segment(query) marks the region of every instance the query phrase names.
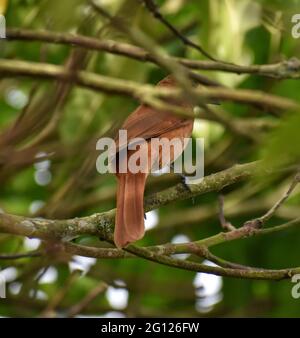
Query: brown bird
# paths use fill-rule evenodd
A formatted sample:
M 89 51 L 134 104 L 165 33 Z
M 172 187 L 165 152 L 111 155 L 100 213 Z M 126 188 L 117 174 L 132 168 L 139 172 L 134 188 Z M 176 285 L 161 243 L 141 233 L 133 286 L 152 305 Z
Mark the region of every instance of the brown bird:
M 169 159 L 163 161 L 161 149 L 156 153 L 152 150 L 152 155 L 150 143 L 151 139 L 156 138 L 160 139 L 165 138 L 169 140 L 179 139 L 183 146 L 183 139 L 191 136 L 193 128 L 194 119 L 177 116 L 167 111 L 158 111 L 144 104 L 138 107 L 125 121 L 121 128 L 127 131 L 127 144 L 122 144 L 117 136 L 115 140 L 117 147 L 117 156 L 118 162 L 116 175 L 118 180 L 117 199 L 117 210 L 115 223 L 114 240 L 116 246 L 121 248 L 143 237 L 145 232 L 144 223 L 144 193 L 146 181 L 149 172 L 155 163 L 159 163 L 160 168 L 170 164 L 176 160 L 181 154 L 182 150 L 178 153 L 172 148 Z M 120 172 L 120 163 L 125 162 L 125 166 L 133 155 L 137 155 L 137 151 L 148 159 L 146 170 L 134 173 L 127 171 L 125 174 Z M 133 138 L 142 138 L 147 141 L 141 144 L 137 150 L 128 150 L 128 144 Z M 158 86 L 172 87 L 176 86 L 176 82 L 172 76 L 168 76 L 158 83 Z M 184 102 L 176 103 L 187 110 L 193 107 L 189 104 Z

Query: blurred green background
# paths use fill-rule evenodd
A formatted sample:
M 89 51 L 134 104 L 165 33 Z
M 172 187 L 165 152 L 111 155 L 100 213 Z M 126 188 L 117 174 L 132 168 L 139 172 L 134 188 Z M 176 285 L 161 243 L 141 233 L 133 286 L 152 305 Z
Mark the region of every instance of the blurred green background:
M 111 175 L 98 175 L 94 162 L 98 154 L 95 148 L 96 140 L 103 135 L 113 135 L 124 119 L 139 103 L 129 98 L 109 95 L 54 81 L 42 81 L 38 79 L 4 78 L 0 76 L 0 208 L 7 213 L 49 218 L 72 218 L 112 209 L 115 205 L 116 179 Z M 63 316 L 101 282 L 110 285 L 77 315 L 99 316 L 160 317 L 254 316 L 259 317 L 299 316 L 300 300 L 291 297 L 292 282 L 288 280 L 278 282 L 241 280 L 194 273 L 170 268 L 140 259 L 110 260 L 75 257 L 50 257 L 0 260 L 0 266 L 7 280 L 7 299 L 0 299 L 0 315 L 9 317 L 49 315 Z M 162 14 L 186 36 L 198 43 L 218 59 L 243 65 L 272 63 L 300 55 L 300 39 L 293 39 L 291 17 L 300 11 L 300 1 L 268 0 L 261 1 L 239 0 L 157 0 Z M 230 167 L 236 163 L 253 161 L 263 156 L 276 161 L 287 151 L 296 163 L 300 153 L 299 115 L 289 114 L 282 116 L 262 111 L 257 108 L 228 102 L 215 109 L 225 110 L 232 120 L 249 127 L 258 138 L 259 143 L 233 134 L 218 123 L 197 118 L 193 136 L 205 138 L 205 175 Z M 130 43 L 129 39 L 92 11 L 85 0 L 1 0 L 0 11 L 5 15 L 8 27 L 78 33 L 95 37 Z M 167 74 L 154 65 L 102 52 L 93 52 L 74 47 L 35 42 L 0 40 L 0 58 L 66 65 L 72 60 L 78 68 L 113 77 L 154 84 Z M 217 215 L 217 193 L 213 192 L 190 200 L 173 203 L 149 213 L 146 222 L 147 230 L 145 238 L 138 244 L 147 245 L 200 239 L 219 232 L 220 227 Z M 232 261 L 251 266 L 278 269 L 300 265 L 299 230 L 295 229 L 270 235 L 232 242 L 212 248 L 214 253 Z M 270 180 L 256 180 L 235 185 L 224 190 L 226 217 L 238 227 L 245 221 L 262 214 L 282 195 L 290 181 L 289 174 L 281 174 Z M 195 50 L 185 46 L 146 10 L 138 0 L 102 0 L 103 6 L 130 25 L 140 27 L 171 55 L 197 60 L 206 59 Z M 282 80 L 214 71 L 204 74 L 232 88 L 256 89 L 291 98 L 300 102 L 300 80 Z M 39 240 L 0 234 L 0 253 L 24 252 L 36 249 L 42 245 Z M 272 221 L 272 225 L 279 224 L 299 216 L 300 193 L 298 188 Z M 146 194 L 159 191 L 180 181 L 178 177 L 171 174 L 151 177 L 148 181 Z M 98 246 L 102 245 L 98 238 L 82 237 L 76 243 Z M 56 302 L 57 294 L 62 297 Z M 78 275 L 77 269 L 84 271 Z

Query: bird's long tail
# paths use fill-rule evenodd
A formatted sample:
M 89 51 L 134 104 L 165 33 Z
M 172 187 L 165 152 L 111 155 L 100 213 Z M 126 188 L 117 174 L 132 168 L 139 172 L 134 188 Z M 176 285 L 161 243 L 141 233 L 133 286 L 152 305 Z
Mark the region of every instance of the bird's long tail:
M 144 200 L 144 194 L 146 178 L 147 177 L 145 173 L 127 173 L 125 174 L 118 174 L 117 209 L 114 236 L 114 241 L 117 247 L 124 247 L 130 243 L 135 241 L 143 237 L 145 231 L 144 226 L 144 208 L 143 204 Z

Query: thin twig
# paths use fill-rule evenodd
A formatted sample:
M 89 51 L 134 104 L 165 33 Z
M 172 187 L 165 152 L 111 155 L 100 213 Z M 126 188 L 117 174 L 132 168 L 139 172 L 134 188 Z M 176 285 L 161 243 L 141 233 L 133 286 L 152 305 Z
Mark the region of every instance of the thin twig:
M 284 203 L 290 196 L 300 181 L 300 173 L 297 173 L 293 179 L 288 189 L 278 201 L 273 205 L 271 209 L 270 209 L 262 216 L 258 218 L 245 222 L 244 226 L 248 226 L 252 227 L 259 228 L 263 227 L 266 222 L 273 217 L 276 212 Z
M 194 246 L 192 242 L 189 247 L 191 248 L 191 252 L 198 256 L 206 259 L 224 268 L 228 268 L 239 269 L 250 270 L 254 268 L 252 267 L 251 267 L 231 262 L 223 259 L 211 253 L 208 248 L 204 246 L 200 247 L 200 246 L 195 245 Z
M 103 293 L 107 288 L 108 286 L 106 283 L 102 282 L 101 282 L 86 295 L 81 301 L 70 308 L 69 309 L 66 315 L 66 317 L 67 317 L 71 318 L 76 316 L 77 314 L 82 313 L 82 312 L 98 295 Z
M 70 275 L 64 285 L 54 296 L 49 302 L 47 306 L 41 313 L 38 317 L 42 317 L 51 318 L 56 316 L 56 309 L 65 297 L 70 288 L 80 275 L 81 271 L 75 270 Z
M 141 2 L 145 4 L 146 7 L 152 15 L 171 31 L 174 35 L 182 41 L 185 45 L 193 48 L 208 58 L 213 61 L 217 61 L 216 59 L 203 49 L 200 45 L 195 43 L 180 33 L 177 28 L 172 25 L 161 13 L 157 5 L 154 0 L 141 0 Z
M 112 16 L 107 10 L 98 3 L 97 4 L 94 0 L 90 0 L 90 4 L 95 11 L 110 22 L 115 28 L 122 32 L 125 32 L 132 41 L 138 45 L 146 49 L 150 53 L 156 61 L 158 65 L 165 69 L 171 74 L 172 74 L 177 81 L 178 84 L 182 89 L 185 94 L 186 98 L 192 102 L 197 100 L 191 90 L 192 88 L 192 83 L 190 79 L 189 72 L 186 67 L 183 66 L 169 57 L 162 49 L 158 47 L 152 39 L 141 30 L 136 27 L 131 26 L 124 24 L 123 20 L 116 16 Z
M 49 268 L 49 265 L 47 265 L 43 267 L 36 277 L 33 282 L 32 289 L 33 287 L 33 293 L 32 298 L 36 298 L 38 291 L 38 285 L 40 281 L 47 272 Z
M 30 252 L 23 253 L 11 254 L 0 254 L 0 259 L 5 260 L 12 260 L 25 258 L 40 257 L 43 253 L 40 251 L 32 251 Z
M 218 197 L 219 207 L 219 212 L 218 214 L 220 222 L 221 225 L 224 230 L 229 231 L 235 230 L 235 228 L 231 223 L 226 220 L 224 212 L 224 197 L 221 193 Z
M 164 265 L 181 269 L 191 271 L 203 272 L 205 273 L 238 278 L 259 279 L 266 279 L 279 280 L 287 278 L 290 278 L 294 275 L 300 273 L 300 268 L 296 268 L 276 270 L 257 269 L 253 268 L 249 269 L 225 268 L 220 267 L 216 266 L 210 266 L 189 261 L 177 259 L 170 257 L 154 253 L 144 248 L 139 248 L 131 245 L 123 249 L 145 259 L 151 261 Z
M 218 109 L 215 109 L 206 104 L 205 105 L 201 105 L 207 118 L 217 122 L 221 124 L 221 125 L 225 127 L 226 131 L 229 131 L 236 135 L 243 137 L 245 137 L 255 143 L 258 143 L 260 140 L 260 134 L 258 133 L 254 134 L 250 127 L 249 129 L 248 123 L 246 128 L 242 127 L 241 126 L 236 119 L 232 119 L 232 117 L 231 116 L 227 114 L 227 112 L 218 107 Z

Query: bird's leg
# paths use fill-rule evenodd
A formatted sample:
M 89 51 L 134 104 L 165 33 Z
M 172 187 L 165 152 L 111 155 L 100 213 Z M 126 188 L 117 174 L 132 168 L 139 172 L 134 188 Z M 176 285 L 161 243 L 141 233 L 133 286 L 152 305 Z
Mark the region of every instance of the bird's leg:
M 191 193 L 192 191 L 189 185 L 186 181 L 187 178 L 188 177 L 181 173 L 174 173 L 180 177 L 181 182 L 186 189 Z M 172 163 L 171 162 L 170 167 L 173 171 L 174 169 L 174 164 Z M 194 197 L 192 197 L 192 202 L 194 205 L 195 200 L 194 202 Z

